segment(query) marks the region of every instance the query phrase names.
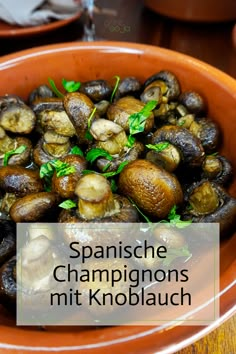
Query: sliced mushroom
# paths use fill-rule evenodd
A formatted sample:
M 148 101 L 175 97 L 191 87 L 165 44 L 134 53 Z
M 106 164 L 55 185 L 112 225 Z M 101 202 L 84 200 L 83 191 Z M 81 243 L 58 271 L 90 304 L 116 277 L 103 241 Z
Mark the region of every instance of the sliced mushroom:
M 26 105 L 23 101 L 14 97 L 9 96 L 5 96 L 0 98 L 0 125 L 4 130 L 9 131 L 13 133 L 28 134 L 32 131 L 35 126 L 36 122 L 36 117 L 34 113 L 31 108 Z
M 77 136 L 79 137 L 79 141 L 81 144 L 87 142 L 85 135 L 87 131 L 88 127 L 88 120 L 94 108 L 94 105 L 90 98 L 84 94 L 79 92 L 74 92 L 66 95 L 63 102 L 64 102 L 64 108 L 76 131 Z
M 178 150 L 181 154 L 183 162 L 187 164 L 192 167 L 198 166 L 202 163 L 204 156 L 204 150 L 199 139 L 191 134 L 187 129 L 176 126 L 166 125 L 159 129 L 153 134 L 152 139 L 152 144 L 154 145 L 161 142 L 167 141 L 178 148 Z
M 163 70 L 155 74 L 150 77 L 145 81 L 144 86 L 145 88 L 155 81 L 163 81 L 166 85 L 167 87 L 165 95 L 168 99 L 169 101 L 172 100 L 176 100 L 180 94 L 180 85 L 178 81 L 178 80 L 174 74 L 168 71 Z
M 43 191 L 43 187 L 42 180 L 40 179 L 38 171 L 31 170 L 20 166 L 6 166 L 0 168 L 0 188 L 4 190 L 5 192 L 14 193 L 18 196 L 24 196 L 31 193 L 37 193 Z
M 75 188 L 78 181 L 82 175 L 82 171 L 87 168 L 87 162 L 83 157 L 76 155 L 71 154 L 73 155 L 68 155 L 61 159 L 62 162 L 66 162 L 70 165 L 75 167 L 75 172 L 68 175 L 63 176 L 59 177 L 56 176 L 55 172 L 52 179 L 52 190 L 63 198 L 73 198 L 75 195 Z
M 16 222 L 34 222 L 40 220 L 47 215 L 47 219 L 52 211 L 55 215 L 57 204 L 59 200 L 58 196 L 54 193 L 50 192 L 41 192 L 39 193 L 32 193 L 23 197 L 19 199 L 14 203 L 10 209 L 10 215 L 12 220 Z
M 128 196 L 137 204 L 139 208 L 149 215 L 159 219 L 165 218 L 173 206 L 182 203 L 183 199 L 183 195 L 181 187 L 176 177 L 160 167 L 147 160 L 137 160 L 128 164 L 122 171 L 119 176 L 119 190 L 123 195 Z
M 106 100 L 106 99 L 110 98 L 112 92 L 112 88 L 110 84 L 105 80 L 92 80 L 94 81 L 89 81 L 82 83 L 80 88 L 79 91 L 83 93 L 89 97 L 92 101 L 98 102 L 102 100 Z
M 145 105 L 144 103 L 137 99 L 131 96 L 127 96 L 120 99 L 111 105 L 110 105 L 108 109 L 107 114 L 108 119 L 116 123 L 122 127 L 126 132 L 129 132 L 129 116 L 134 113 L 137 113 L 141 111 Z M 145 123 L 145 133 L 150 132 L 154 125 L 154 116 L 152 112 L 149 117 L 147 119 Z

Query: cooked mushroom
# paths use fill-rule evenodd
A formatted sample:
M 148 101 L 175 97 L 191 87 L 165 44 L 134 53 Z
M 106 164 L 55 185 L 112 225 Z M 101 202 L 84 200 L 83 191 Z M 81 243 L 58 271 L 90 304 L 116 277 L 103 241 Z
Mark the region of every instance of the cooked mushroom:
M 96 139 L 96 146 L 105 150 L 112 155 L 119 154 L 122 152 L 128 141 L 126 134 L 123 128 L 119 125 L 113 122 L 106 119 L 100 119 L 94 120 L 91 126 L 90 131 L 91 135 Z
M 33 160 L 36 165 L 40 166 L 45 163 L 46 163 L 55 158 L 62 158 L 68 154 L 71 148 L 71 144 L 69 140 L 64 144 L 49 144 L 45 142 L 43 136 L 38 142 L 34 149 L 33 150 Z
M 19 166 L 5 166 L 0 168 L 0 188 L 4 190 L 5 192 L 14 193 L 18 196 L 22 197 L 28 194 L 33 193 L 37 193 L 43 191 L 43 185 L 39 175 L 38 171 L 29 169 Z
M 199 93 L 192 91 L 187 91 L 181 93 L 178 99 L 178 101 L 186 107 L 189 113 L 193 113 L 198 115 L 198 114 L 202 113 L 206 110 L 206 106 L 205 102 L 203 98 Z
M 54 174 L 52 180 L 52 190 L 63 198 L 73 198 L 74 196 L 76 184 L 82 175 L 82 171 L 87 168 L 87 162 L 83 157 L 76 155 L 70 154 L 72 155 L 68 155 L 61 159 L 62 162 L 66 162 L 70 165 L 75 167 L 75 172 L 65 176 L 57 177 L 56 172 Z
M 85 136 L 88 128 L 88 120 L 94 108 L 94 105 L 90 98 L 84 94 L 79 92 L 74 92 L 72 93 L 68 93 L 65 97 L 63 103 L 64 101 L 64 106 L 65 110 L 73 125 L 76 131 L 77 136 L 79 137 L 79 141 L 81 144 L 87 142 L 87 140 Z
M 11 206 L 15 203 L 18 198 L 15 194 L 16 193 L 5 193 L 5 194 L 2 199 L 0 203 L 0 207 L 1 213 L 3 213 L 5 215 L 9 215 L 9 213 Z
M 40 85 L 40 86 L 33 90 L 30 94 L 28 100 L 30 105 L 32 105 L 34 101 L 37 101 L 38 99 L 45 98 L 55 97 L 55 95 L 53 91 L 46 85 Z
M 14 313 L 16 309 L 16 294 L 17 290 L 16 281 L 16 257 L 14 256 L 4 264 L 3 265 L 0 269 L 0 303 L 2 303 L 9 311 Z
M 106 115 L 108 108 L 110 104 L 110 102 L 106 100 L 102 100 L 96 103 L 95 104 L 96 112 L 100 117 L 104 117 Z
M 162 90 L 162 86 L 163 86 L 161 81 L 154 81 L 154 82 L 148 85 L 144 90 L 140 97 L 141 101 L 142 101 L 145 103 L 146 103 L 152 100 L 156 100 L 158 103 L 159 104 L 161 103 L 163 99 Z
M 190 208 L 188 207 L 184 210 L 183 215 L 184 219 L 187 220 L 192 219 L 193 222 L 214 223 L 220 223 L 220 228 L 221 236 L 224 237 L 228 235 L 231 231 L 235 230 L 236 210 L 236 199 L 230 196 L 226 193 L 224 189 L 217 184 L 206 180 L 201 181 L 193 184 L 188 190 L 185 197 L 186 201 L 190 204 Z
M 215 151 L 216 151 L 217 148 L 220 142 L 220 131 L 218 126 L 217 123 L 208 118 L 198 118 L 196 121 L 199 127 L 195 132 L 193 130 L 193 134 L 197 136 L 201 141 L 201 143 L 206 153 L 209 154 Z
M 233 172 L 232 170 L 232 166 L 231 164 L 225 157 L 216 155 L 208 155 L 203 162 L 202 167 L 203 171 L 203 175 L 202 173 L 203 178 L 207 178 L 217 183 L 222 185 L 226 184 L 231 180 Z
M 15 133 L 24 134 L 28 134 L 32 131 L 35 126 L 36 121 L 36 117 L 34 113 L 31 108 L 26 105 L 22 100 L 14 96 L 9 96 L 0 97 L 0 126 L 5 130 Z
M 153 237 L 161 244 L 167 247 L 167 248 L 178 249 L 182 248 L 186 243 L 186 241 L 184 238 L 183 234 L 182 234 L 175 229 L 177 228 L 170 228 L 168 224 L 168 226 L 164 225 L 159 225 L 151 232 L 153 233 Z
M 51 291 L 53 293 L 59 290 L 61 291 L 66 290 L 67 286 L 66 281 L 62 284 L 56 281 L 53 275 L 53 271 L 55 267 L 65 262 L 58 249 L 53 244 L 48 237 L 43 234 L 30 240 L 22 248 L 19 253 L 19 258 L 17 261 L 17 274 L 19 289 L 19 297 L 24 309 L 31 309 L 36 313 L 39 311 L 37 318 L 41 318 L 38 316 L 45 316 L 43 309 L 44 304 L 48 304 L 48 295 Z M 57 272 L 57 276 L 65 279 L 65 270 L 61 267 Z
M 144 145 L 140 142 L 136 141 L 132 147 L 126 150 L 126 149 L 121 153 L 117 156 L 113 156 L 113 159 L 110 161 L 105 158 L 101 157 L 96 160 L 96 165 L 100 171 L 104 171 L 105 168 L 106 172 L 116 171 L 122 162 L 126 161 L 129 162 L 136 160 L 141 155 L 144 150 Z
M 146 155 L 146 159 L 162 167 L 169 172 L 173 172 L 179 165 L 181 161 L 181 155 L 178 149 L 174 145 L 170 144 L 168 144 L 163 150 L 159 151 L 154 150 L 150 150 Z
M 187 129 L 178 126 L 166 125 L 159 129 L 153 134 L 152 139 L 152 144 L 154 145 L 158 143 L 166 141 L 169 142 L 176 147 L 181 154 L 182 159 L 184 163 L 192 167 L 201 165 L 204 157 L 204 150 L 199 139 L 191 134 Z
M 92 101 L 98 102 L 102 100 L 106 100 L 106 99 L 110 98 L 112 92 L 112 88 L 110 84 L 105 80 L 93 80 L 91 81 L 83 82 L 79 90 L 81 92 L 88 96 Z
M 16 225 L 12 221 L 4 220 L 0 220 L 0 263 L 1 265 L 15 254 L 16 248 Z
M 117 100 L 122 97 L 130 95 L 136 96 L 140 91 L 141 89 L 141 84 L 137 78 L 133 77 L 125 77 L 127 78 L 122 79 L 119 84 L 116 92 L 115 95 L 114 99 Z
M 92 173 L 82 177 L 78 182 L 76 188 L 75 193 L 78 197 L 78 210 L 63 210 L 59 218 L 59 222 L 81 222 L 85 221 L 106 222 L 138 222 L 138 215 L 136 210 L 127 199 L 121 196 L 112 194 L 110 185 L 106 178 L 98 174 Z
M 162 91 L 167 91 L 164 93 L 170 102 L 170 100 L 176 100 L 178 97 L 180 93 L 180 86 L 178 81 L 175 75 L 172 73 L 168 71 L 163 70 L 155 74 L 150 77 L 145 81 L 144 86 L 145 88 L 151 84 L 155 81 L 161 81 L 165 83 L 166 84 L 166 88 L 164 89 L 163 87 Z
M 12 220 L 16 222 L 35 222 L 41 220 L 43 217 L 49 220 L 53 213 L 55 217 L 56 212 L 56 207 L 59 199 L 56 193 L 50 192 L 41 192 L 39 193 L 32 193 L 23 197 L 19 199 L 11 206 L 10 211 L 10 215 Z
M 181 187 L 176 177 L 160 167 L 147 160 L 137 160 L 130 163 L 121 171 L 119 178 L 119 190 L 123 195 L 128 196 L 137 204 L 139 208 L 149 215 L 159 219 L 165 218 L 173 206 L 182 203 L 183 195 Z
M 145 105 L 143 102 L 131 96 L 127 96 L 118 100 L 114 103 L 110 105 L 108 109 L 107 114 L 108 119 L 118 124 L 127 132 L 129 132 L 129 122 L 128 120 L 130 115 L 134 113 L 137 113 L 141 111 Z M 150 132 L 154 125 L 154 116 L 152 112 L 145 123 L 145 133 Z
M 116 135 L 122 132 L 123 130 L 123 128 L 119 125 L 109 120 L 100 118 L 92 122 L 90 130 L 90 132 L 94 138 L 95 139 L 102 142 L 106 141 L 115 135 Z
M 38 124 L 43 131 L 49 131 L 47 130 L 53 131 L 58 134 L 64 136 L 68 137 L 72 137 L 76 134 L 75 129 L 68 116 L 64 109 L 63 103 L 62 99 L 56 97 L 54 98 L 50 98 L 38 100 L 34 102 L 33 109 L 37 116 Z

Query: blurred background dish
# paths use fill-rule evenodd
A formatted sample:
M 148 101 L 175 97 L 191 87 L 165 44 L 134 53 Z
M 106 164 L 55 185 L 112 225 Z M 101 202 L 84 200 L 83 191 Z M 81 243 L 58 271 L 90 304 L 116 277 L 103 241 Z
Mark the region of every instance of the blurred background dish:
M 210 22 L 214 22 L 234 20 L 236 19 L 236 1 L 234 0 L 217 1 L 213 0 L 180 0 L 176 1 L 170 0 L 145 0 L 146 6 L 152 10 L 162 15 L 181 20 L 189 21 Z
M 78 13 L 74 15 L 73 15 L 69 18 L 61 20 L 55 20 L 46 24 L 44 24 L 37 26 L 23 27 L 15 25 L 11 25 L 5 22 L 1 21 L 0 22 L 0 38 L 5 38 L 26 37 L 31 36 L 40 35 L 67 25 L 73 22 L 78 19 L 81 15 L 82 14 Z

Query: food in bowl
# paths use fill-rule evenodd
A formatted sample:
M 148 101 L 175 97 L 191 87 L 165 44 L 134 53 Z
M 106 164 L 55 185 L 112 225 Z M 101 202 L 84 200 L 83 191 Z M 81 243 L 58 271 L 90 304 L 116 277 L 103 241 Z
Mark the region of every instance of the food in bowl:
M 11 228 L 11 233 L 6 235 L 6 241 L 11 244 L 11 248 L 7 247 L 2 259 L 3 263 L 1 274 L 1 300 L 8 306 L 14 302 L 16 287 L 12 286 L 9 293 L 9 282 L 14 283 L 15 257 L 11 258 L 15 246 L 12 242 L 13 222 L 48 222 L 71 223 L 102 222 L 127 222 L 132 223 L 140 221 L 163 222 L 178 211 L 177 222 L 220 222 L 222 239 L 232 231 L 236 214 L 236 200 L 223 189 L 232 181 L 232 167 L 227 158 L 219 154 L 217 149 L 220 145 L 220 129 L 213 119 L 207 118 L 207 103 L 199 93 L 191 90 L 181 92 L 181 84 L 175 74 L 168 70 L 162 70 L 150 76 L 143 83 L 133 76 L 121 78 L 117 76 L 109 80 L 99 79 L 82 82 L 68 81 L 62 78 L 63 91 L 59 90 L 53 80 L 49 78 L 49 84 L 40 85 L 30 92 L 26 102 L 13 92 L 0 98 L 1 108 L 0 117 L 1 149 L 0 186 L 2 193 L 1 206 L 1 228 Z M 169 239 L 160 241 L 169 245 Z
M 62 76 L 72 80 L 85 81 L 102 78 L 109 80 L 117 73 L 122 77 L 134 75 L 143 83 L 147 77 L 161 70 L 171 69 L 179 79 L 183 91 L 193 90 L 200 93 L 207 103 L 208 114 L 220 127 L 222 140 L 220 154 L 227 157 L 235 169 L 235 133 L 236 129 L 234 116 L 235 108 L 235 81 L 220 71 L 193 58 L 161 48 L 127 43 L 99 43 L 88 44 L 71 43 L 33 49 L 5 57 L 0 58 L 1 83 L 0 94 L 15 92 L 25 100 L 34 88 L 48 82 L 48 77 L 52 77 L 59 88 Z M 30 329 L 19 327 L 15 328 L 15 320 L 10 318 L 9 313 L 1 309 L 0 317 L 3 323 L 0 334 L 1 348 L 5 345 L 15 351 L 43 351 L 47 352 L 63 350 L 67 353 L 79 350 L 83 353 L 103 353 L 105 347 L 115 353 L 131 351 L 142 352 L 166 350 L 171 351 L 170 346 L 174 345 L 181 349 L 184 345 L 182 341 L 187 339 L 189 343 L 204 335 L 206 328 L 194 326 L 169 326 L 147 327 L 134 326 L 128 327 L 108 327 L 104 328 L 72 327 L 64 329 L 57 327 L 47 328 L 47 331 L 39 331 L 38 328 Z M 222 241 L 220 254 L 221 258 L 221 266 L 220 283 L 222 292 L 218 293 L 221 307 L 221 318 L 217 322 L 217 326 L 231 314 L 235 299 L 234 274 L 233 264 L 235 256 L 232 251 L 235 247 L 235 235 Z M 235 178 L 229 186 L 228 193 L 235 197 Z M 204 289 L 200 288 L 200 294 L 204 293 Z

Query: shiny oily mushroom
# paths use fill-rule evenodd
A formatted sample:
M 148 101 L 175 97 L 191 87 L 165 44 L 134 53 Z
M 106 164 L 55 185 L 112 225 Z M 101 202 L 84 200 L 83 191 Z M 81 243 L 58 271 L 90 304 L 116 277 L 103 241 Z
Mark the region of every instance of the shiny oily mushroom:
M 151 162 L 146 160 L 137 160 L 130 163 L 124 168 L 119 177 L 119 189 L 121 193 L 131 198 L 136 203 L 139 208 L 149 215 L 161 219 L 166 217 L 173 206 L 180 204 L 183 200 L 183 193 L 180 185 L 176 177 L 162 168 L 157 166 Z

